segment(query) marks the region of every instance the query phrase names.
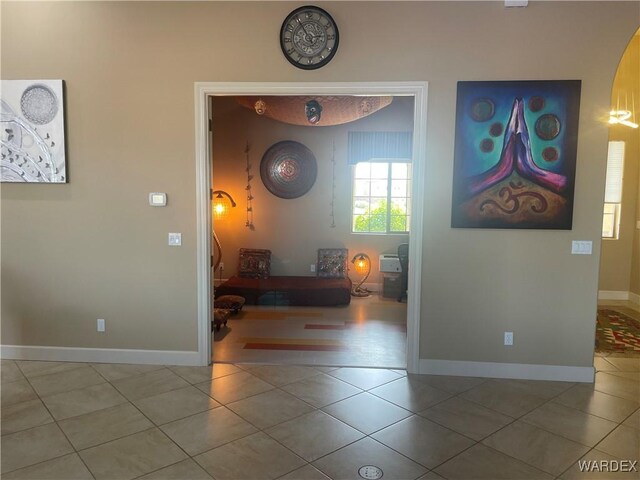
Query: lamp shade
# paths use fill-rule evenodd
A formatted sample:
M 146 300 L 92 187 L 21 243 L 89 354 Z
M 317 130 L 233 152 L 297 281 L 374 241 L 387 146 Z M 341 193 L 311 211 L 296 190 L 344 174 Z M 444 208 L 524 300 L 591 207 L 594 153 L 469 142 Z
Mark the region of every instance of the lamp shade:
M 369 257 L 364 255 L 365 254 L 361 254 L 356 256 L 354 263 L 354 267 L 355 271 L 359 274 L 364 275 L 368 273 L 370 269 L 370 262 Z
M 229 213 L 231 208 L 236 206 L 236 205 L 231 196 L 227 193 L 221 190 L 213 191 L 212 198 L 212 207 L 213 215 L 215 220 L 222 220 L 227 217 Z

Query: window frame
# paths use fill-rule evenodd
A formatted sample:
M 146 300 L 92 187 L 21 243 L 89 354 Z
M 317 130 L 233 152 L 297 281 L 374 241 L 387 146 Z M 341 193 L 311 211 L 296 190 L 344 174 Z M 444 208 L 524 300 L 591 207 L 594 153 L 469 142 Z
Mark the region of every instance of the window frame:
M 401 162 L 389 159 L 376 159 L 375 161 L 359 162 L 352 165 L 351 174 L 351 203 L 350 210 L 351 222 L 350 233 L 360 235 L 408 235 L 410 230 L 412 187 L 412 162 Z M 370 166 L 376 164 L 386 164 L 387 168 L 387 173 L 386 180 L 387 184 L 386 193 L 386 206 L 385 231 L 355 231 L 355 218 L 359 215 L 354 212 L 356 197 L 364 199 L 364 195 L 356 195 L 356 180 L 367 180 L 371 182 L 376 179 L 371 175 L 371 170 L 368 177 L 356 177 L 357 166 L 362 163 L 368 163 Z M 391 230 L 392 222 L 392 200 L 397 198 L 404 198 L 406 201 L 406 212 L 404 215 L 406 229 L 402 231 Z M 399 164 L 406 165 L 407 173 L 406 178 L 397 178 L 394 180 L 402 180 L 407 182 L 406 197 L 393 197 L 393 164 Z M 371 208 L 371 198 L 382 198 L 377 196 L 372 196 L 370 187 L 368 197 Z

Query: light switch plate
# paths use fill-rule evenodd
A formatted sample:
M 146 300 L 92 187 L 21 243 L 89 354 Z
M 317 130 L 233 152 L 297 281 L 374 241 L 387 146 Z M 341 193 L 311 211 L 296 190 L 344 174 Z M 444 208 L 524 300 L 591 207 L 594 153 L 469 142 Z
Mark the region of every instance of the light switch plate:
M 592 241 L 572 241 L 572 246 L 571 253 L 573 254 L 592 255 Z
M 158 192 L 154 192 L 149 194 L 149 202 L 150 206 L 158 207 L 162 207 L 166 206 L 167 202 L 167 197 L 166 193 Z
M 171 246 L 181 246 L 181 233 L 169 233 L 168 236 L 168 245 Z

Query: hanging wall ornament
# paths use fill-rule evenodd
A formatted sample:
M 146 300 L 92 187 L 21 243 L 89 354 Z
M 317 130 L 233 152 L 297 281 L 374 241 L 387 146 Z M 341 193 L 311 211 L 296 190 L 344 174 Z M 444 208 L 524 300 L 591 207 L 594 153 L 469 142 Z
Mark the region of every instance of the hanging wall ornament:
M 281 198 L 290 199 L 300 197 L 309 191 L 315 183 L 317 172 L 317 164 L 313 153 L 303 144 L 293 141 L 281 141 L 271 146 L 265 153 L 262 159 L 260 169 L 261 178 L 266 188 L 273 194 Z
M 336 228 L 335 219 L 335 193 L 336 185 L 335 162 L 335 141 L 333 142 L 332 161 L 332 187 L 331 210 L 330 216 L 331 218 L 331 223 L 330 228 Z
M 312 124 L 316 124 L 321 120 L 322 107 L 317 100 L 311 100 L 305 104 L 305 113 L 307 117 L 308 122 Z
M 254 231 L 253 218 L 253 212 L 252 201 L 254 198 L 252 194 L 251 183 L 253 176 L 251 173 L 251 165 L 249 161 L 249 157 L 250 147 L 248 141 L 245 149 L 246 163 L 247 183 L 246 187 L 247 209 L 247 217 L 245 226 L 250 229 Z

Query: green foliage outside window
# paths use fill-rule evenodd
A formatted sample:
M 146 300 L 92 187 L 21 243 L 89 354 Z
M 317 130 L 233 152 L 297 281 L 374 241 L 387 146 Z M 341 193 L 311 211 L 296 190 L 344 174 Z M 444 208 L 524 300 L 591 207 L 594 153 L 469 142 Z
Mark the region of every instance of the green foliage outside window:
M 398 206 L 392 205 L 390 215 L 390 228 L 387 230 L 387 200 L 382 200 L 377 208 L 368 213 L 356 215 L 354 225 L 354 232 L 379 232 L 383 233 L 388 232 L 408 232 L 406 212 Z

